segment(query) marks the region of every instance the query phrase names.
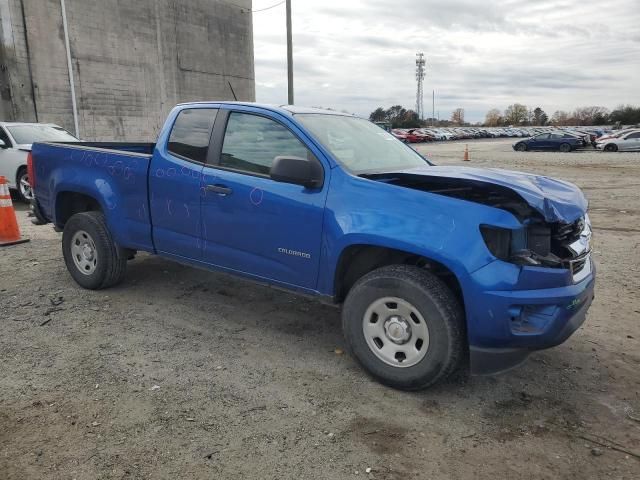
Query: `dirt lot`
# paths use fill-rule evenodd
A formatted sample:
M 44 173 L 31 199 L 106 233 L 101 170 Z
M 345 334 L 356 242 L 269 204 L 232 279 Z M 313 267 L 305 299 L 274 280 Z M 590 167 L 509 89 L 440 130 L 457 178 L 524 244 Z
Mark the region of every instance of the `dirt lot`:
M 221 275 L 189 268 L 143 254 L 130 263 L 126 282 L 114 289 L 96 292 L 80 290 L 67 273 L 60 253 L 60 236 L 49 227 L 32 227 L 23 208 L 18 212 L 23 231 L 32 242 L 0 250 L 0 479 L 207 478 L 269 479 L 422 478 L 434 479 L 559 478 L 640 478 L 640 168 L 640 154 L 570 153 L 514 153 L 507 140 L 470 142 L 471 165 L 510 168 L 562 177 L 581 185 L 590 200 L 598 268 L 597 296 L 585 325 L 563 346 L 534 354 L 524 366 L 501 376 L 468 378 L 463 375 L 428 391 L 410 394 L 386 388 L 369 379 L 348 355 L 339 353 L 344 348 L 337 309 Z M 419 146 L 438 163 L 461 163 L 464 143 Z

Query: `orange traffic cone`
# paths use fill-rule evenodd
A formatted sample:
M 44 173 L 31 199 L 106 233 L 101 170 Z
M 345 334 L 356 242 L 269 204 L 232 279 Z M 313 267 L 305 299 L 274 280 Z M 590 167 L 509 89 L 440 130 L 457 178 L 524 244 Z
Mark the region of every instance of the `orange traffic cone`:
M 0 247 L 5 246 L 28 242 L 30 239 L 21 239 L 19 228 L 13 207 L 6 177 L 0 176 Z
M 464 157 L 464 161 L 469 161 L 469 157 L 468 144 L 465 145 Z

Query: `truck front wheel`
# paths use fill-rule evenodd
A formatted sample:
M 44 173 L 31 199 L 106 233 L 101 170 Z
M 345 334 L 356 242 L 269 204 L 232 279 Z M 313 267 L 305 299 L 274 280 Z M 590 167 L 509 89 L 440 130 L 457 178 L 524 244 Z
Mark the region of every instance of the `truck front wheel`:
M 89 289 L 100 289 L 109 287 L 120 282 L 124 276 L 126 270 L 127 256 L 126 251 L 116 245 L 107 227 L 104 216 L 101 212 L 92 211 L 74 214 L 66 223 L 63 231 L 62 246 L 63 254 L 67 268 L 72 277 L 81 287 Z
M 441 280 L 426 270 L 406 265 L 394 265 L 377 269 L 362 277 L 349 292 L 343 306 L 342 316 L 344 333 L 351 352 L 368 372 L 382 383 L 392 387 L 407 390 L 423 389 L 447 377 L 458 367 L 463 357 L 465 339 L 462 308 L 453 294 Z

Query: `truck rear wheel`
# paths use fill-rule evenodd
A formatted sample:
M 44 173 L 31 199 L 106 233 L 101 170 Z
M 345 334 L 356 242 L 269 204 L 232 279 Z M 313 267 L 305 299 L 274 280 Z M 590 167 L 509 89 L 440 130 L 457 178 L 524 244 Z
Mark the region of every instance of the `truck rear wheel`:
M 445 284 L 433 274 L 417 267 L 404 265 L 394 265 L 377 269 L 362 277 L 349 292 L 343 306 L 342 316 L 344 333 L 351 352 L 368 372 L 382 383 L 392 387 L 407 390 L 423 389 L 449 376 L 459 365 L 463 357 L 465 343 L 462 308 L 453 294 Z
M 109 287 L 120 282 L 124 276 L 126 270 L 127 256 L 126 251 L 116 245 L 106 225 L 104 215 L 100 212 L 93 211 L 75 214 L 66 222 L 63 233 L 62 244 L 63 254 L 67 268 L 72 277 L 81 287 L 89 289 L 100 289 Z

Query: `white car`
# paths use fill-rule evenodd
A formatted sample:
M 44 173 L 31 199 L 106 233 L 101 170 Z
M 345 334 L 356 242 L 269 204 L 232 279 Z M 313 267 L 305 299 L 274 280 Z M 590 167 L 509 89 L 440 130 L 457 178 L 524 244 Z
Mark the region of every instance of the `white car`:
M 0 122 L 0 176 L 6 177 L 10 189 L 16 190 L 21 201 L 29 202 L 33 196 L 29 182 L 27 170 L 27 157 L 33 142 L 77 142 L 78 139 L 58 125 L 38 123 L 22 123 Z
M 626 151 L 640 151 L 640 130 L 635 130 L 616 137 L 613 137 L 601 140 L 597 139 L 596 148 L 607 152 Z

